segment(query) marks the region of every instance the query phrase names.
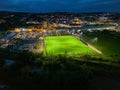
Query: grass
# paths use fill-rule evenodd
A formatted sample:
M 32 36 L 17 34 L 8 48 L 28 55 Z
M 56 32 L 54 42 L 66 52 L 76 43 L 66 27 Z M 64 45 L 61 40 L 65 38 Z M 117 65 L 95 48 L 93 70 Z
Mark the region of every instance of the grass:
M 115 58 L 120 58 L 120 39 L 117 39 L 112 36 L 106 35 L 96 34 L 98 35 L 91 35 L 93 36 L 86 35 L 83 37 L 84 39 L 85 40 L 92 44 L 94 46 L 98 49 L 102 51 L 104 55 L 105 55 L 112 58 L 117 59 Z M 94 41 L 94 43 L 90 41 L 94 38 L 97 37 L 98 37 L 97 45 Z
M 80 55 L 89 54 L 96 54 L 96 52 L 95 52 L 89 48 L 89 47 L 84 44 L 79 40 L 73 36 L 48 36 L 44 39 L 46 39 L 46 54 L 47 56 L 56 55 L 75 55 L 82 54 Z

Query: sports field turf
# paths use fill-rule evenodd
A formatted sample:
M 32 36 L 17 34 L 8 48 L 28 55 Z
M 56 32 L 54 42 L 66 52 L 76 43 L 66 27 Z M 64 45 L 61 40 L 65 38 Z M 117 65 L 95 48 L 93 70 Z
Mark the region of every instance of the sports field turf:
M 87 46 L 84 44 L 79 40 L 73 36 L 48 36 L 45 38 L 46 44 L 46 55 L 50 56 L 53 55 L 62 55 L 60 54 L 70 55 L 85 54 L 95 54 L 95 52 Z

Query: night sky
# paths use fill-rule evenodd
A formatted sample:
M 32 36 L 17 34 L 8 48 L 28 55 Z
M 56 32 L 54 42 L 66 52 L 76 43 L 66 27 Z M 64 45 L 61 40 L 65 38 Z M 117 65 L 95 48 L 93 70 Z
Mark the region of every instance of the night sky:
M 25 12 L 32 12 L 36 13 L 41 12 L 67 12 L 65 11 L 70 12 L 120 12 L 120 0 L 0 0 L 0 10 L 2 11 L 6 10 L 10 11 Z

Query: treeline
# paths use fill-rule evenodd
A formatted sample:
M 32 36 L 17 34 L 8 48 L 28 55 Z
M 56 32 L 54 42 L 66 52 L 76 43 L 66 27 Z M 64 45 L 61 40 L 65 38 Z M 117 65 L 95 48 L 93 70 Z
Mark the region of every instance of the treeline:
M 89 89 L 89 85 L 88 82 L 92 74 L 90 69 L 89 71 L 89 67 L 88 69 L 85 64 L 81 65 L 75 61 L 73 60 L 66 60 L 70 58 L 67 58 L 62 56 L 54 58 L 52 57 L 42 57 L 36 58 L 36 59 L 31 56 L 28 57 L 28 53 L 26 56 L 25 53 L 23 58 L 23 55 L 20 55 L 19 59 L 15 64 L 10 67 L 5 67 L 3 66 L 0 70 L 1 74 L 0 75 L 0 79 L 1 83 L 8 85 L 7 89 L 10 90 L 41 90 L 39 89 L 46 90 L 76 90 L 82 89 L 83 90 L 87 90 Z M 38 57 L 37 54 L 36 57 Z M 30 53 L 29 54 L 30 56 Z
M 14 59 L 15 63 L 13 65 L 5 67 L 5 59 L 0 60 L 1 64 L 0 65 L 0 83 L 7 85 L 6 90 L 50 90 L 92 90 L 90 84 L 90 80 L 96 76 L 96 75 L 101 76 L 110 77 L 110 78 L 119 76 L 120 74 L 120 69 L 119 62 L 115 62 L 110 60 L 101 58 L 97 58 L 93 56 L 86 55 L 82 56 L 56 56 L 52 57 L 43 56 L 39 54 L 34 54 L 30 52 L 22 52 L 17 55 L 13 56 L 15 60 Z

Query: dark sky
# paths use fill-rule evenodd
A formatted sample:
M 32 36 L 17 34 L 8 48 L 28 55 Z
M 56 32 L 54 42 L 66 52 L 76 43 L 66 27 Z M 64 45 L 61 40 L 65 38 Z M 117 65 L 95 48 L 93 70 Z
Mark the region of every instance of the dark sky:
M 59 11 L 66 12 L 64 11 L 73 12 L 97 12 L 95 11 L 99 12 L 103 12 L 101 11 L 107 12 L 105 11 L 110 12 L 120 12 L 120 0 L 0 0 L 0 10 L 4 10 L 25 12 L 61 12 Z

